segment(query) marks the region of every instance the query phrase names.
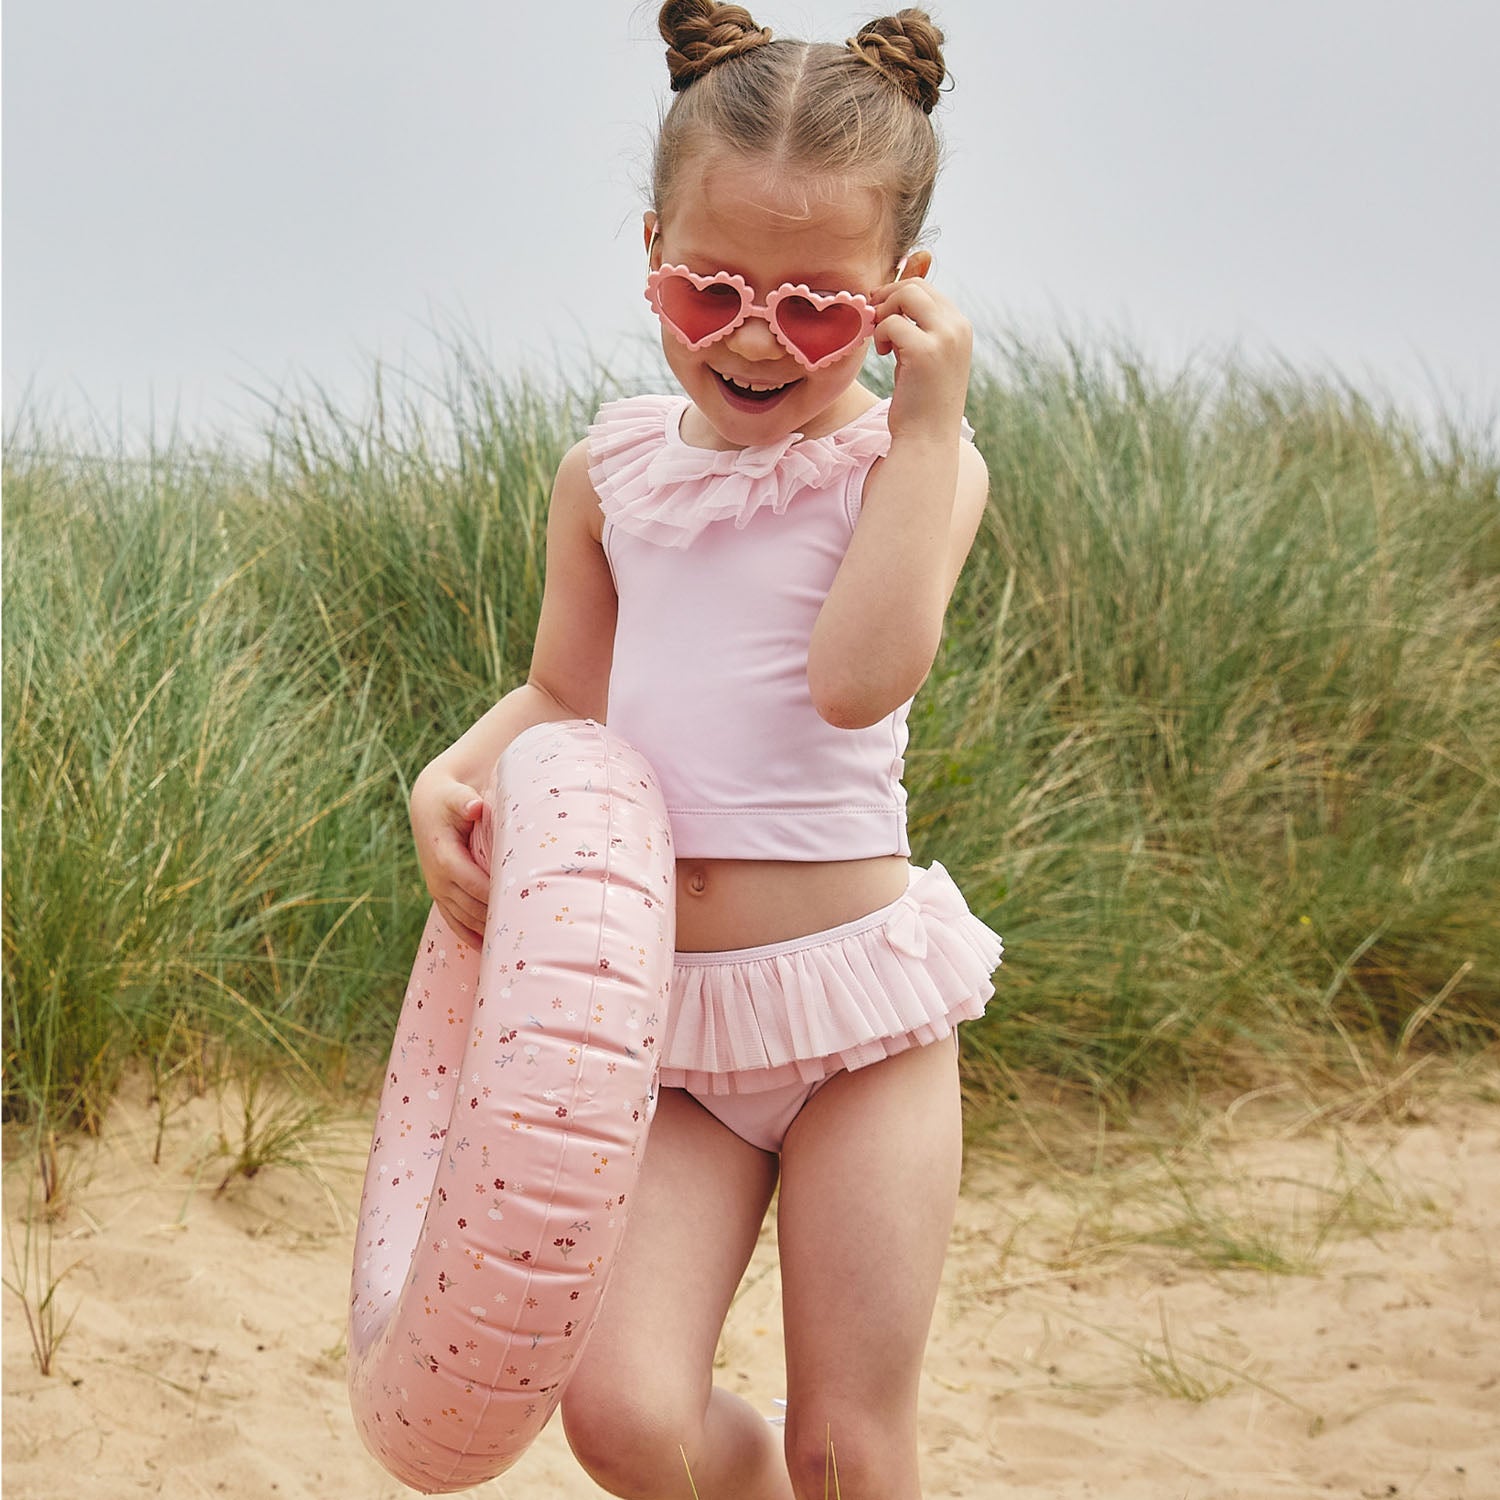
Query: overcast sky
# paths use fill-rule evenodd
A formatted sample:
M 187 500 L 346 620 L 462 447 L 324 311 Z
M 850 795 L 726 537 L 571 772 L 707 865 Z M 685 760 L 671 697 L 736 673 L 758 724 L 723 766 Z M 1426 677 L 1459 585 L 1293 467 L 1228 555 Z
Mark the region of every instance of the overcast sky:
M 434 370 L 445 337 L 462 328 L 503 371 L 602 361 L 640 369 L 651 332 L 638 227 L 652 126 L 667 88 L 654 4 L 593 0 L 546 6 L 460 0 L 5 0 L 3 15 L 3 336 L 6 421 L 23 398 L 61 418 L 91 411 L 109 428 L 178 419 L 192 432 L 255 421 L 258 394 L 311 379 L 357 408 L 370 387 L 372 358 Z M 1500 403 L 1500 8 L 1490 0 L 1011 0 L 935 2 L 956 83 L 937 113 L 950 151 L 933 210 L 935 273 L 983 328 L 1124 332 L 1164 363 L 1228 347 L 1338 371 L 1415 405 L 1437 396 L 1485 412 Z M 870 12 L 830 0 L 774 0 L 753 8 L 777 33 L 843 40 Z

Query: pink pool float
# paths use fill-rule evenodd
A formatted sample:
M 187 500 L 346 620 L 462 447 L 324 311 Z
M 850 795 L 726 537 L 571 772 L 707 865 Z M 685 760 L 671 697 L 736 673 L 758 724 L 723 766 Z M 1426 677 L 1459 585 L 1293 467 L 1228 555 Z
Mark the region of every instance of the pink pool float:
M 366 1445 L 392 1475 L 424 1494 L 475 1486 L 507 1470 L 548 1422 L 594 1321 L 617 1253 L 654 1104 L 658 1046 L 667 1024 L 674 950 L 673 853 L 667 815 L 655 777 L 639 753 L 591 719 L 538 724 L 517 737 L 501 757 L 473 838 L 474 854 L 491 876 L 483 952 L 456 936 L 434 906 L 407 989 L 382 1090 L 357 1227 L 349 1327 L 349 1385 L 356 1424 Z

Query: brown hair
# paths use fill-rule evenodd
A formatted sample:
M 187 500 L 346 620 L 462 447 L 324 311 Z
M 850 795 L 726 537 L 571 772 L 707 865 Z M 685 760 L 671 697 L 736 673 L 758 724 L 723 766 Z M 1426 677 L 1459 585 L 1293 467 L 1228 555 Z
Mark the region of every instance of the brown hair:
M 770 30 L 758 26 L 744 7 L 705 0 L 666 0 L 658 15 L 675 97 L 660 127 L 653 165 L 653 205 L 662 214 L 685 161 L 715 147 L 762 159 L 797 176 L 851 176 L 878 188 L 887 201 L 896 251 L 908 250 L 920 237 L 941 156 L 930 114 L 946 74 L 941 49 L 943 34 L 923 11 L 911 8 L 869 23 L 844 45 L 772 39 Z

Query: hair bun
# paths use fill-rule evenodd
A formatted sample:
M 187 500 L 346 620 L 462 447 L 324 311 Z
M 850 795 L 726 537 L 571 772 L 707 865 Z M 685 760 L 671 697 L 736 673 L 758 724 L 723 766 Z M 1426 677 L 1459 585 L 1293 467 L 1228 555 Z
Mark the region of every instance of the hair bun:
M 900 89 L 927 113 L 931 113 L 939 98 L 946 71 L 941 51 L 944 35 L 923 10 L 907 8 L 894 15 L 869 22 L 846 44 L 872 67 Z
M 759 27 L 744 6 L 714 3 L 710 0 L 668 0 L 661 8 L 658 23 L 661 36 L 669 44 L 666 55 L 674 92 L 683 89 L 723 62 L 770 42 L 773 33 L 767 28 Z

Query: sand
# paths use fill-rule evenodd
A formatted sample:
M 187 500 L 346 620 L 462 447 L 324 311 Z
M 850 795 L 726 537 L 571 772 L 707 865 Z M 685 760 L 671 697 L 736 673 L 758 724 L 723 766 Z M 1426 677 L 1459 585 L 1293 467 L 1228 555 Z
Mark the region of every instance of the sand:
M 1471 1069 L 1436 1086 L 1311 1104 L 1288 1090 L 1204 1109 L 1170 1141 L 1093 1132 L 1085 1120 L 1014 1121 L 1006 1154 L 972 1158 L 930 1344 L 922 1393 L 926 1496 L 1242 1500 L 1322 1495 L 1390 1500 L 1496 1500 L 1500 1480 L 1500 1072 Z M 351 1113 L 301 1141 L 297 1163 L 271 1165 L 216 1192 L 238 1122 L 230 1104 L 209 1094 L 178 1107 L 161 1138 L 142 1083 L 125 1086 L 99 1139 L 62 1150 L 64 1185 L 50 1229 L 58 1310 L 72 1318 L 49 1377 L 39 1373 L 19 1296 L 4 1294 L 4 1493 L 8 1500 L 121 1500 L 125 1497 L 393 1497 L 409 1494 L 365 1455 L 351 1423 L 344 1387 L 344 1307 L 368 1116 Z M 782 1389 L 774 1225 L 767 1227 L 722 1341 L 720 1378 L 769 1412 Z M 584 1500 L 601 1494 L 574 1465 L 556 1421 L 511 1471 L 474 1495 Z M 25 1216 L 35 1157 L 15 1131 L 6 1138 L 6 1280 L 16 1282 L 26 1255 Z M 48 1237 L 37 1218 L 33 1250 Z

